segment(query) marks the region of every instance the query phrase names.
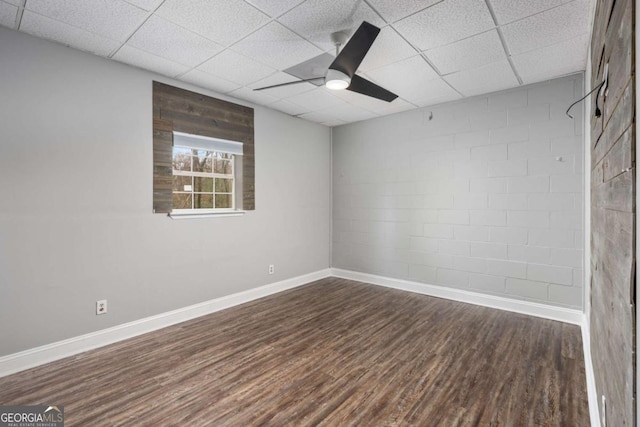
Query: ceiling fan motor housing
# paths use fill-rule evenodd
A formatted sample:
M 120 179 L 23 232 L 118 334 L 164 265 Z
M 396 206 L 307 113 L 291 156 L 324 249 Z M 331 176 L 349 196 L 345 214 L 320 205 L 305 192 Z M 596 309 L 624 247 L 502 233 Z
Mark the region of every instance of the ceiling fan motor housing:
M 342 90 L 347 88 L 351 83 L 351 78 L 347 75 L 341 71 L 329 68 L 326 75 L 325 80 L 325 84 L 328 89 L 337 90 Z

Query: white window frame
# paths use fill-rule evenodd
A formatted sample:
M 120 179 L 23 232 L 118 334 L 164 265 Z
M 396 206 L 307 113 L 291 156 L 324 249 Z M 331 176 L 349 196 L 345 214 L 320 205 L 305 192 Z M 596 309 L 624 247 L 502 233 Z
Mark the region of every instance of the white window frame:
M 173 144 L 173 148 L 179 147 L 191 150 L 207 151 L 212 153 L 213 161 L 215 158 L 215 153 L 218 153 L 230 155 L 231 170 L 231 174 L 227 174 L 215 173 L 212 165 L 212 173 L 193 171 L 193 162 L 191 167 L 192 171 L 182 171 L 173 169 L 173 176 L 181 176 L 211 178 L 213 179 L 213 187 L 212 192 L 214 208 L 173 209 L 169 216 L 175 219 L 222 216 L 235 216 L 243 214 L 245 212 L 236 208 L 236 204 L 237 192 L 236 187 L 239 181 L 236 175 L 236 162 L 241 161 L 241 157 L 243 153 L 243 144 L 239 142 L 182 133 L 180 132 L 173 132 L 174 136 Z M 232 179 L 232 184 L 231 193 L 217 193 L 215 190 L 215 178 L 228 179 Z M 215 199 L 217 194 L 230 194 L 232 203 L 232 208 L 215 208 Z M 172 191 L 172 194 L 178 193 L 195 195 L 194 191 L 188 192 Z

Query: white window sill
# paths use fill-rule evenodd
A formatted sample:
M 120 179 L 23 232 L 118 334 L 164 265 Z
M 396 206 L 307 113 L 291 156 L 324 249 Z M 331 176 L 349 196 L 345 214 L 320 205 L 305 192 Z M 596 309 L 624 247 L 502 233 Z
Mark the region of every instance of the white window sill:
M 233 211 L 209 212 L 204 212 L 200 213 L 196 212 L 186 212 L 182 213 L 178 212 L 173 212 L 168 214 L 169 217 L 174 220 L 193 219 L 211 218 L 243 216 L 246 211 L 240 210 L 235 210 Z

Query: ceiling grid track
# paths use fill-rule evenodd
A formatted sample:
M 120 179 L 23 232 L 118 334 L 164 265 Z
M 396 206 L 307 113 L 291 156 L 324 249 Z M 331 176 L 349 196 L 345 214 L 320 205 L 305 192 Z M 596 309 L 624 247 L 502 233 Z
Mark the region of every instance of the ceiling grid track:
M 141 22 L 139 26 L 138 26 L 127 36 L 125 41 L 118 47 L 114 51 L 110 53 L 107 57 L 111 59 L 122 49 L 136 33 L 155 13 L 164 3 L 167 0 L 163 0 L 161 3 L 156 6 L 153 10 L 149 11 L 145 19 Z
M 500 41 L 502 45 L 508 61 L 513 72 L 518 81 L 519 85 L 523 85 L 523 81 L 517 70 L 513 61 L 508 47 L 503 33 L 501 28 L 496 17 L 495 12 L 491 3 L 491 0 L 484 0 L 488 8 L 495 25 Z
M 26 0 L 21 0 L 20 4 L 18 6 L 18 11 L 16 17 L 15 23 L 15 27 L 18 31 L 20 28 L 22 21 L 23 16 L 26 5 Z

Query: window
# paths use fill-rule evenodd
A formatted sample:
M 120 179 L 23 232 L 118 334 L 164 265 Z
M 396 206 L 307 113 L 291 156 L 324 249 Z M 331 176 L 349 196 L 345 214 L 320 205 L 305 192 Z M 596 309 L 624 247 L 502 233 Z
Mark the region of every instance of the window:
M 174 213 L 206 213 L 232 211 L 236 210 L 237 188 L 236 170 L 237 157 L 242 155 L 242 144 L 237 142 L 217 139 L 195 135 L 174 132 L 172 156 L 173 181 L 172 188 L 172 201 Z
M 154 214 L 167 214 L 174 219 L 191 217 L 196 218 L 211 216 L 238 216 L 255 208 L 254 110 L 249 107 L 232 103 L 154 81 L 153 85 L 153 185 L 152 208 Z M 200 157 L 197 151 L 211 152 L 211 164 L 214 165 L 214 153 L 221 153 L 219 160 L 226 156 L 233 168 L 232 195 L 231 199 L 233 208 L 222 208 L 224 188 L 216 188 L 215 176 L 197 177 L 210 179 L 203 184 L 200 179 L 196 184 L 194 174 L 184 174 L 191 175 L 191 191 L 185 190 L 186 183 L 174 182 L 174 146 L 189 149 L 189 156 Z M 174 190 L 192 194 L 181 196 L 185 204 L 179 208 L 174 205 Z M 219 202 L 215 207 L 208 208 L 212 212 L 206 213 L 207 208 L 203 208 L 210 199 L 209 206 L 213 206 L 216 201 L 216 193 L 220 193 Z M 180 209 L 187 204 L 191 197 L 191 205 L 189 209 Z M 204 188 L 208 181 L 209 191 L 197 191 Z M 195 172 L 192 158 L 190 172 Z M 187 182 L 190 178 L 181 178 Z M 188 171 L 177 169 L 183 173 Z M 203 187 L 196 187 L 202 183 Z

